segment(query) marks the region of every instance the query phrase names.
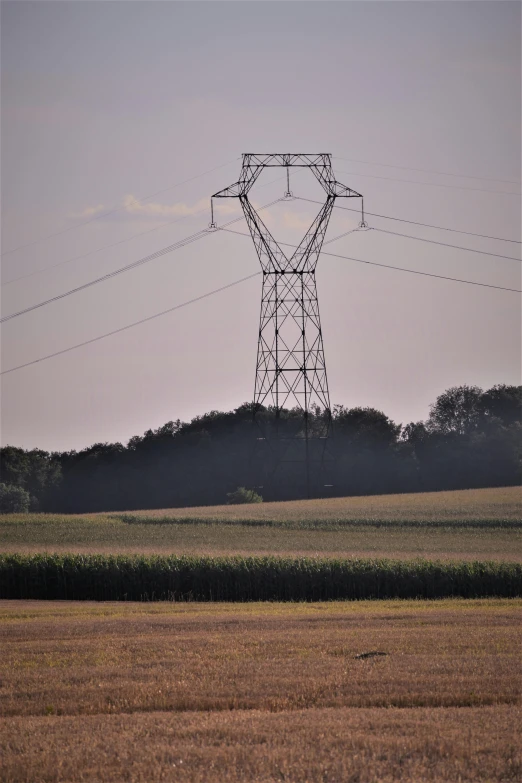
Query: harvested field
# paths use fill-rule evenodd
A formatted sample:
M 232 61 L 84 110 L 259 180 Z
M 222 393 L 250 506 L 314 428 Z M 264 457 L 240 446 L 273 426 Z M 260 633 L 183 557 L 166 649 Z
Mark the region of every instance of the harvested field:
M 248 781 L 332 782 L 387 783 L 398 780 L 402 783 L 515 782 L 522 776 L 518 726 L 522 718 L 522 709 L 506 706 L 458 709 L 317 709 L 275 714 L 253 710 L 245 712 L 123 715 L 76 717 L 43 717 L 0 721 L 5 750 L 3 780 L 7 783 L 85 783 L 175 781 L 197 783 L 244 783 Z
M 2 641 L 0 707 L 5 781 L 206 781 L 239 780 L 344 781 L 516 781 L 522 774 L 519 733 L 521 668 L 519 652 L 522 600 L 369 602 L 314 604 L 103 604 L 48 602 L 0 602 L 0 630 Z M 379 651 L 387 655 L 359 657 L 362 653 Z

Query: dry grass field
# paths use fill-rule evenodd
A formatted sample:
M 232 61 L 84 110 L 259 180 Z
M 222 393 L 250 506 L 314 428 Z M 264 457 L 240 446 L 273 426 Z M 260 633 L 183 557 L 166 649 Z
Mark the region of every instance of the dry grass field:
M 506 487 L 468 490 L 336 498 L 243 505 L 220 506 L 129 512 L 131 516 L 140 518 L 177 520 L 190 519 L 228 521 L 256 520 L 261 521 L 274 520 L 287 523 L 307 521 L 312 522 L 320 521 L 344 524 L 352 522 L 369 523 L 373 521 L 398 522 L 465 522 L 469 520 L 521 520 L 522 489 L 518 487 Z
M 192 783 L 360 783 L 516 783 L 522 778 L 518 726 L 522 718 L 521 708 L 501 706 L 475 708 L 423 708 L 417 710 L 361 708 L 298 710 L 290 714 L 255 711 L 216 713 L 156 713 L 101 715 L 82 717 L 36 717 L 3 721 L 2 732 L 7 750 L 1 779 L 6 783 L 78 783 L 105 783 L 169 781 Z
M 3 766 L 1 781 L 71 781 L 260 781 L 409 781 L 516 781 L 521 779 L 520 732 L 520 633 L 522 600 L 448 601 L 423 602 L 410 601 L 309 604 L 104 604 L 53 602 L 0 602 L 0 630 L 2 641 L 0 705 Z M 364 657 L 375 650 L 386 655 Z
M 468 600 L 408 601 L 303 603 L 202 604 L 2 601 L 0 629 L 2 639 L 0 713 L 5 716 L 58 714 L 67 715 L 153 711 L 260 709 L 274 711 L 324 707 L 463 707 L 519 703 L 522 670 L 519 651 L 522 599 Z M 376 649 L 387 654 L 365 660 L 354 656 Z
M 522 625 L 522 599 L 214 604 L 198 603 L 108 603 L 36 601 L 0 601 L 0 782 L 5 783 L 103 783 L 167 781 L 194 783 L 285 782 L 298 783 L 512 783 L 522 780 L 520 629 Z M 7 515 L 0 518 L 0 552 L 60 552 L 324 555 L 409 558 L 522 560 L 522 524 L 520 487 L 411 495 L 71 516 Z
M 0 518 L 0 552 L 58 552 L 167 554 L 262 554 L 412 558 L 522 560 L 522 516 L 520 487 L 404 495 L 380 496 L 182 509 L 89 515 L 6 515 Z

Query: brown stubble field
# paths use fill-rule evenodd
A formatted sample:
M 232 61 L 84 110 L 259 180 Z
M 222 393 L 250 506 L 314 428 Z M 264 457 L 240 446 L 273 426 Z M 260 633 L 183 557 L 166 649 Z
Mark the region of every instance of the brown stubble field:
M 103 604 L 52 602 L 1 602 L 0 611 L 2 643 L 0 705 L 4 764 L 2 781 L 241 781 L 419 781 L 514 781 L 522 779 L 520 748 L 520 633 L 522 609 L 521 600 L 452 600 L 303 604 Z M 372 650 L 387 654 L 363 659 L 355 656 Z
M 271 783 L 279 780 L 294 783 L 474 783 L 517 783 L 521 778 L 518 725 L 522 719 L 521 709 L 496 707 L 459 709 L 420 708 L 416 710 L 338 709 L 299 710 L 289 714 L 258 711 L 215 713 L 153 713 L 105 716 L 14 719 L 6 726 L 5 739 L 8 749 L 2 780 L 6 783 L 56 781 L 103 783 L 170 781 L 193 783 Z

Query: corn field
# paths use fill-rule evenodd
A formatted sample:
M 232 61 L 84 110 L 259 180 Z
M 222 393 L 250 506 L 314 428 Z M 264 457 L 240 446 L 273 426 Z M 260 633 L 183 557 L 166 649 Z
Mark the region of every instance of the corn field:
M 290 530 L 327 530 L 340 531 L 363 527 L 390 528 L 398 529 L 411 528 L 449 529 L 453 528 L 476 529 L 505 529 L 522 530 L 522 520 L 506 518 L 465 518 L 454 521 L 443 518 L 426 519 L 391 519 L 371 516 L 347 519 L 333 517 L 326 519 L 310 519 L 289 520 L 277 518 L 256 518 L 240 517 L 234 518 L 177 516 L 173 514 L 158 514 L 149 516 L 138 513 L 128 514 L 108 514 L 108 519 L 128 524 L 143 525 L 222 525 L 241 527 L 266 527 Z
M 308 601 L 413 598 L 432 599 L 456 596 L 466 598 L 522 596 L 522 564 L 483 561 L 465 562 L 448 562 L 424 560 L 355 559 L 326 559 L 286 557 L 130 556 L 36 554 L 32 555 L 4 554 L 0 556 L 0 599 L 18 599 L 130 601 Z

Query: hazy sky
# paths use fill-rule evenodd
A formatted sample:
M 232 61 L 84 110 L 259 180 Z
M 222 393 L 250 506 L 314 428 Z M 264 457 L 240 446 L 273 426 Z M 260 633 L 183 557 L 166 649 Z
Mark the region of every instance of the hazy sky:
M 2 2 L 2 312 L 4 316 L 83 284 L 207 227 L 209 195 L 238 179 L 242 152 L 332 152 L 337 179 L 364 194 L 367 211 L 520 241 L 520 193 L 521 83 L 521 3 L 509 2 L 217 2 Z M 176 418 L 185 420 L 213 409 L 232 409 L 253 396 L 261 279 L 257 279 L 125 332 L 2 377 L 2 443 L 49 449 L 79 448 L 101 441 L 122 441 Z M 521 383 L 520 298 L 518 294 L 435 279 L 324 256 L 319 263 L 317 279 L 332 403 L 379 407 L 400 424 L 426 417 L 434 398 L 452 384 Z M 2 370 L 8 369 L 126 325 L 259 270 L 252 240 L 219 232 L 117 277 L 3 324 Z M 521 289 L 520 261 L 472 253 L 372 231 L 350 235 L 324 249 L 363 260 Z M 521 246 L 370 217 L 371 226 L 518 258 Z M 319 207 L 296 200 L 274 205 L 266 218 L 276 237 L 297 241 Z M 259 206 L 283 194 L 285 179 L 266 185 L 285 172 L 266 170 L 251 194 Z M 293 175 L 294 194 L 319 199 L 323 194 L 308 171 Z M 70 227 L 112 207 L 123 207 L 116 213 L 10 253 L 5 252 Z M 327 239 L 355 225 L 358 216 L 337 209 Z M 38 274 L 30 274 L 137 235 L 143 235 Z M 223 168 L 172 189 L 174 185 L 223 164 Z M 387 167 L 406 167 L 455 174 L 451 176 Z M 226 201 L 232 217 L 238 202 Z M 138 199 L 165 190 L 143 203 Z

